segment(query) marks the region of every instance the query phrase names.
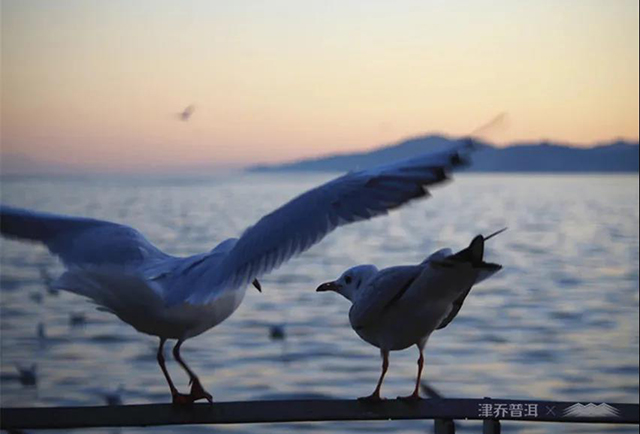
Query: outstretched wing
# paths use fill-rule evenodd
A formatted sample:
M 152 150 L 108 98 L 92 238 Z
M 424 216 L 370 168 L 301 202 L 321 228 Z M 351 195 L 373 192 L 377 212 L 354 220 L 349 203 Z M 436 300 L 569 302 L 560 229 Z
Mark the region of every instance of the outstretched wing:
M 264 274 L 273 270 L 292 257 L 308 249 L 337 227 L 383 214 L 412 200 L 429 195 L 426 187 L 446 181 L 449 170 L 466 163 L 461 154 L 467 150 L 467 144 L 448 151 L 428 154 L 377 168 L 349 173 L 303 194 L 259 220 L 256 224 L 245 231 L 234 247 L 218 265 L 207 285 L 170 291 L 168 303 L 173 304 L 185 301 L 192 303 L 204 303 L 212 300 L 225 290 L 245 285 Z
M 66 266 L 109 265 L 128 267 L 135 267 L 150 259 L 162 259 L 170 257 L 154 246 L 136 230 L 127 226 L 104 221 L 86 218 L 78 218 L 38 212 L 5 206 L 0 206 L 0 232 L 6 237 L 44 243 L 50 251 L 61 259 Z
M 364 287 L 358 293 L 349 312 L 349 317 L 352 328 L 357 329 L 379 319 L 382 312 L 391 307 L 402 297 L 424 269 L 424 266 L 419 265 L 417 266 L 400 266 L 387 268 L 382 270 Z

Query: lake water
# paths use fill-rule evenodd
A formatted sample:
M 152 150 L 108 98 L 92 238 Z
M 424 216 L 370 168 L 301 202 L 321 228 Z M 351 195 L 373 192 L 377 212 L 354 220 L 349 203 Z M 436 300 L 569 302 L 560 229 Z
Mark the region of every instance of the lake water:
M 222 325 L 184 344 L 183 355 L 215 398 L 221 401 L 315 397 L 352 398 L 372 392 L 381 367 L 377 349 L 360 340 L 348 325 L 348 302 L 335 294 L 315 294 L 317 284 L 338 277 L 345 268 L 360 263 L 373 263 L 380 267 L 419 262 L 430 252 L 443 247 L 464 248 L 474 235 L 508 227 L 509 231 L 488 242 L 488 260 L 504 264 L 504 271 L 474 289 L 454 323 L 432 336 L 426 351 L 425 379 L 445 397 L 480 397 L 621 402 L 639 402 L 639 237 L 638 176 L 465 175 L 457 176 L 455 182 L 433 191 L 433 197 L 372 221 L 340 228 L 311 250 L 262 279 L 264 294 L 250 289 L 240 309 Z M 103 394 L 122 386 L 124 403 L 168 402 L 168 389 L 154 358 L 158 339 L 139 333 L 73 294 L 48 295 L 39 270 L 60 271 L 60 265 L 42 247 L 3 240 L 1 250 L 0 332 L 1 336 L 0 403 L 5 406 L 103 405 Z M 39 178 L 5 179 L 2 183 L 2 200 L 5 204 L 123 222 L 141 230 L 153 243 L 171 254 L 185 255 L 208 250 L 223 239 L 239 235 L 246 226 L 295 195 L 332 177 L 326 174 L 284 175 L 245 174 L 204 180 L 61 179 Z M 347 432 L 424 433 L 432 429 L 429 421 L 352 423 L 319 423 L 180 428 L 180 433 L 231 432 L 238 433 Z M 410 393 L 416 370 L 416 351 L 412 349 L 394 353 L 382 393 L 389 397 Z M 504 431 L 534 433 L 637 432 L 637 428 L 554 424 L 506 423 Z M 16 376 L 16 366 L 37 363 L 38 387 L 22 387 Z M 283 342 L 269 339 L 269 326 L 284 325 L 288 338 Z M 172 362 L 169 367 L 177 383 L 186 391 L 186 375 Z M 126 433 L 175 432 L 174 428 L 124 429 Z M 479 423 L 463 422 L 459 432 L 480 432 Z M 86 315 L 86 325 L 72 326 L 69 315 Z M 46 338 L 38 338 L 37 328 L 43 328 Z M 98 433 L 104 430 L 76 431 Z

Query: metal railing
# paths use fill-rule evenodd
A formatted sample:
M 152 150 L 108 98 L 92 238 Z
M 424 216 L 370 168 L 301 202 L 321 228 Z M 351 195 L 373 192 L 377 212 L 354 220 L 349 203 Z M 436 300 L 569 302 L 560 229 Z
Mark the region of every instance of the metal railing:
M 411 419 L 434 420 L 436 434 L 455 432 L 455 420 L 474 420 L 483 421 L 483 433 L 500 433 L 500 421 L 586 423 L 639 424 L 639 404 L 539 401 L 529 401 L 485 398 L 481 399 L 428 399 L 410 402 L 395 400 L 372 403 L 353 400 L 299 400 L 220 402 L 212 404 L 198 404 L 188 407 L 177 407 L 170 404 L 156 404 L 84 407 L 3 408 L 0 412 L 0 429 L 6 430 L 27 429 L 57 429 L 205 424 L 235 424 L 340 421 L 406 420 Z

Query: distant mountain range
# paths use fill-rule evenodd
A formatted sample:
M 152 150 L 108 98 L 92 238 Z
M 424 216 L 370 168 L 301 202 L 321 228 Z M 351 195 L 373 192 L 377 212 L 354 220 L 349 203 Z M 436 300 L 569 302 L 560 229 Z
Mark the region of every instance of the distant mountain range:
M 473 164 L 466 170 L 476 172 L 572 172 L 637 173 L 639 169 L 639 149 L 638 142 L 617 141 L 586 148 L 546 142 L 534 143 L 520 143 L 505 147 L 497 147 L 488 143 L 480 143 L 478 151 L 472 155 Z M 371 151 L 333 155 L 273 165 L 259 165 L 250 167 L 246 170 L 257 172 L 312 171 L 337 171 L 341 172 L 357 169 L 364 169 L 414 156 L 422 153 L 441 150 L 459 143 L 457 140 L 438 135 L 429 135 L 403 141 L 399 143 L 378 148 Z

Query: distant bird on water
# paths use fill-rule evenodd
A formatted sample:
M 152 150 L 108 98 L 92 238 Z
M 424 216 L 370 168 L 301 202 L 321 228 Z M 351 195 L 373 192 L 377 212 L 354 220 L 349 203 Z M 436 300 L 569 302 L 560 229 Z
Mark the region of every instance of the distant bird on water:
M 182 112 L 178 113 L 178 118 L 182 121 L 186 122 L 190 120 L 191 117 L 195 111 L 195 106 L 193 105 L 188 105 Z
M 59 257 L 68 269 L 55 283 L 58 288 L 88 297 L 102 309 L 115 315 L 141 332 L 160 337 L 157 360 L 169 386 L 175 404 L 189 404 L 200 399 L 212 400 L 211 395 L 204 390 L 198 378 L 181 358 L 180 349 L 185 340 L 196 336 L 221 323 L 237 309 L 243 299 L 249 282 L 261 291 L 258 278 L 278 267 L 291 258 L 307 250 L 339 226 L 381 215 L 410 201 L 429 195 L 426 187 L 446 181 L 451 170 L 465 163 L 464 154 L 472 147 L 471 139 L 452 149 L 424 155 L 373 169 L 351 172 L 302 194 L 259 220 L 238 238 L 227 239 L 210 251 L 188 257 L 174 257 L 163 252 L 150 243 L 140 232 L 128 226 L 89 218 L 71 217 L 0 206 L 0 230 L 4 236 L 44 243 L 52 253 Z M 189 376 L 191 387 L 190 394 L 179 393 L 166 369 L 163 348 L 167 339 L 177 339 L 172 354 Z
M 400 350 L 416 345 L 419 350 L 418 371 L 415 389 L 411 395 L 399 399 L 419 400 L 420 383 L 424 362 L 424 348 L 432 332 L 446 327 L 459 312 L 465 299 L 474 285 L 488 278 L 500 270 L 502 265 L 484 262 L 484 242 L 507 229 L 503 229 L 487 237 L 477 235 L 468 247 L 455 254 L 449 249 L 443 249 L 433 254 L 419 265 L 397 266 L 379 270 L 374 265 L 360 265 L 345 271 L 339 279 L 319 286 L 316 291 L 335 291 L 352 302 L 349 318 L 352 327 L 363 340 L 379 348 L 383 359 L 382 372 L 375 390 L 371 395 L 360 399 L 375 401 L 381 400 L 381 387 L 389 365 L 389 352 Z
M 77 327 L 86 325 L 87 319 L 86 320 L 86 315 L 82 312 L 71 312 L 69 315 L 69 324 L 73 327 Z
M 37 325 L 36 332 L 37 338 L 42 342 L 46 341 L 47 337 L 46 330 L 44 323 L 40 322 Z
M 18 372 L 18 378 L 20 383 L 24 386 L 33 386 L 37 385 L 38 378 L 37 373 L 37 366 L 35 363 L 29 366 L 16 365 L 16 369 Z
M 34 302 L 39 304 L 42 303 L 44 297 L 43 296 L 42 292 L 36 291 L 34 291 L 29 294 L 29 298 Z
M 284 324 L 276 324 L 278 325 L 273 325 L 269 327 L 269 336 L 271 340 L 276 341 L 281 340 L 279 341 L 283 341 L 286 339 L 287 333 L 286 335 L 286 330 Z
M 109 406 L 118 406 L 123 404 L 123 399 L 122 397 L 125 391 L 123 385 L 119 385 L 119 387 L 115 390 L 105 392 L 101 393 L 105 403 Z

